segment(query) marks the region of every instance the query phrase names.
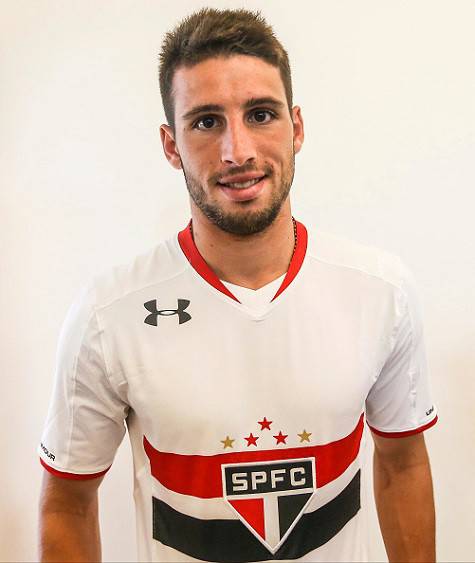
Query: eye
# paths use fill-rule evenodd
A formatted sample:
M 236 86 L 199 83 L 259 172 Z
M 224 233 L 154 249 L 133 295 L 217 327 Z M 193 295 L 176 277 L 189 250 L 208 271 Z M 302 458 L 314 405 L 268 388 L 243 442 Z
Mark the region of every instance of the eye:
M 216 118 L 212 116 L 206 116 L 204 117 L 199 119 L 193 126 L 193 128 L 200 130 L 205 130 L 212 129 L 214 124 L 216 120 Z M 200 125 L 201 124 L 204 126 L 200 127 Z
M 253 115 L 254 116 L 257 123 L 267 123 L 271 121 L 276 118 L 276 114 L 275 113 L 268 110 L 260 109 L 258 109 L 253 111 L 251 115 Z M 266 117 L 270 117 L 267 120 Z

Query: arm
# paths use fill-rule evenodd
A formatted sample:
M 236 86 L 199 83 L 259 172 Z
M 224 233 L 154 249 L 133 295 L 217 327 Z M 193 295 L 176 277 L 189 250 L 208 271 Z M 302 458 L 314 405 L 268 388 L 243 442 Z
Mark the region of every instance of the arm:
M 435 562 L 435 515 L 431 474 L 423 433 L 401 438 L 385 438 L 372 433 L 375 445 L 374 460 L 374 488 L 376 504 L 380 526 L 388 557 L 390 562 Z
M 104 477 L 85 480 L 73 480 L 57 477 L 44 470 L 39 510 L 39 559 L 42 563 L 49 562 L 101 562 L 101 550 L 98 515 L 98 501 L 97 490 Z

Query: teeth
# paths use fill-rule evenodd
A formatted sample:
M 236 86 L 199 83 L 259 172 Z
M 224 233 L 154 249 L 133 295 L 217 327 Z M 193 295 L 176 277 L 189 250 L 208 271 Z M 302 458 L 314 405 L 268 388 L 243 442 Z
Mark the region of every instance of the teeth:
M 238 183 L 231 183 L 223 184 L 223 185 L 234 188 L 247 188 L 259 182 L 262 178 L 255 178 L 257 179 L 250 180 L 246 182 Z

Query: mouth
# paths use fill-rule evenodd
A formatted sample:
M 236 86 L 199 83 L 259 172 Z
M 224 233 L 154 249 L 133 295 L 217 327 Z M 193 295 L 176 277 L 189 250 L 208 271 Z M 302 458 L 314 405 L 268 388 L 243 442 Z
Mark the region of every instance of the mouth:
M 218 186 L 223 192 L 227 198 L 233 201 L 247 201 L 256 198 L 263 190 L 266 184 L 267 175 L 244 182 L 227 183 L 227 184 L 218 182 Z

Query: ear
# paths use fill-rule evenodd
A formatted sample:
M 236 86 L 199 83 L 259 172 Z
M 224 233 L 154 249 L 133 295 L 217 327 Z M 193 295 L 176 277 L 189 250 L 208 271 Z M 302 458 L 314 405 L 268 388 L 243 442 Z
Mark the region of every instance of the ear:
M 160 127 L 160 135 L 165 156 L 172 166 L 177 169 L 182 169 L 182 164 L 181 160 L 176 143 L 174 134 L 172 129 L 169 125 L 163 124 Z
M 301 113 L 301 108 L 298 106 L 294 106 L 292 109 L 293 134 L 294 146 L 295 153 L 299 152 L 302 146 L 304 139 L 304 128 L 303 119 Z

